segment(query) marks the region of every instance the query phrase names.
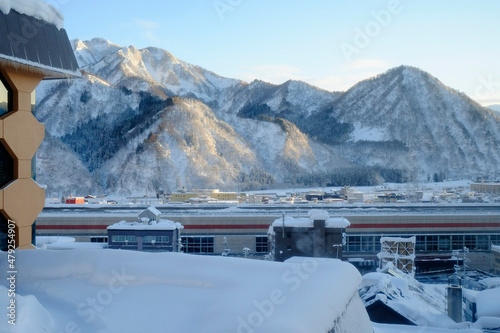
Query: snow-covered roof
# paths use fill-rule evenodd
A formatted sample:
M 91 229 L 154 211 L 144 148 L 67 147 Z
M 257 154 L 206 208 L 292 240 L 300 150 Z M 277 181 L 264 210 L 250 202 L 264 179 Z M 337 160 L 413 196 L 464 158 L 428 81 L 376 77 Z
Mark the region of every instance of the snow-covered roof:
M 300 218 L 301 217 L 295 218 L 291 216 L 285 216 L 283 220 L 283 218 L 276 219 L 272 224 L 271 227 L 278 226 L 283 226 L 283 222 L 286 227 L 290 227 L 311 228 L 313 227 L 314 220 L 325 220 L 325 228 L 346 228 L 351 225 L 348 220 L 343 217 L 330 217 L 328 213 L 322 210 L 314 209 L 308 212 L 308 217 Z
M 0 0 L 0 11 L 6 15 L 10 13 L 10 10 L 14 10 L 21 14 L 24 14 L 54 25 L 59 29 L 63 28 L 64 24 L 64 16 L 53 6 L 40 0 Z
M 484 317 L 500 317 L 500 288 L 495 288 L 493 289 L 487 289 L 482 291 L 476 296 L 477 314 L 477 318 Z
M 420 283 L 412 277 L 392 267 L 392 270 L 398 273 L 399 277 L 384 273 L 378 272 L 369 273 L 364 275 L 360 289 L 360 295 L 366 307 L 378 301 L 379 301 L 409 320 L 419 326 L 426 326 L 440 328 L 457 328 L 457 324 L 449 317 L 445 313 L 445 298 L 443 293 L 433 285 L 425 285 Z
M 0 0 L 0 54 L 0 65 L 5 65 L 26 71 L 31 71 L 43 74 L 46 79 L 54 79 L 72 77 L 81 77 L 77 62 L 73 52 L 66 32 L 63 28 L 63 15 L 51 5 L 39 0 Z
M 152 206 L 148 207 L 146 210 L 150 211 L 150 212 L 156 216 L 160 216 L 161 214 L 161 213 L 156 207 Z
M 333 259 L 304 258 L 284 263 L 215 256 L 200 256 L 177 253 L 151 253 L 117 250 L 79 250 L 65 251 L 31 250 L 16 252 L 16 332 L 62 332 L 72 326 L 72 331 L 93 332 L 283 332 L 291 333 L 308 332 L 341 332 L 372 333 L 372 326 L 356 291 L 362 277 L 352 265 Z M 0 282 L 0 304 L 9 304 L 7 280 Z M 0 253 L 0 270 L 7 272 L 7 253 Z M 12 331 L 6 319 L 0 321 L 0 331 Z M 336 327 L 342 322 L 342 329 Z
M 385 236 L 380 238 L 380 242 L 403 242 L 405 243 L 410 242 L 414 243 L 416 242 L 416 238 L 415 236 L 409 237 L 395 237 Z
M 183 229 L 183 225 L 181 223 L 163 219 L 160 219 L 157 223 L 153 223 L 149 224 L 150 223 L 133 222 L 121 221 L 117 223 L 111 225 L 106 228 L 109 230 L 168 230 Z
M 481 279 L 480 282 L 481 285 L 485 286 L 486 289 L 490 289 L 500 287 L 500 277 L 489 277 L 487 278 Z
M 491 248 L 491 250 L 500 254 L 500 245 L 493 245 L 492 243 Z

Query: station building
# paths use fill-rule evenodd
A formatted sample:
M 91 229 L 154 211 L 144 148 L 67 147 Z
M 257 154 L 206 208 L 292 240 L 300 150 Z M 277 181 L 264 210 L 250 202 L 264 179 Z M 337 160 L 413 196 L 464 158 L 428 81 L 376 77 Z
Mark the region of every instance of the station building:
M 464 204 L 459 206 L 433 205 L 378 205 L 362 206 L 322 207 L 331 216 L 343 217 L 351 223 L 345 231 L 345 244 L 340 248 L 343 259 L 352 262 L 366 262 L 378 261 L 377 256 L 381 249 L 381 238 L 386 237 L 415 237 L 415 263 L 418 275 L 421 269 L 431 271 L 438 269 L 430 264 L 448 262 L 452 268 L 456 261 L 451 259 L 453 252 L 469 249 L 468 258 L 472 260 L 468 265 L 471 269 L 480 268 L 490 273 L 493 262 L 493 253 L 491 244 L 500 244 L 500 207 L 496 205 L 484 205 Z M 243 248 L 249 248 L 252 256 L 264 256 L 273 250 L 268 245 L 269 227 L 283 216 L 296 218 L 305 217 L 308 210 L 320 207 L 316 205 L 241 205 L 235 206 L 213 205 L 173 205 L 156 206 L 161 212 L 162 218 L 178 222 L 184 226 L 181 237 L 183 242 L 183 252 L 213 255 L 219 255 L 229 250 L 232 255 L 243 255 Z M 137 221 L 137 214 L 118 213 L 124 208 L 114 207 L 117 211 L 106 209 L 107 213 L 98 213 L 89 206 L 88 213 L 81 211 L 75 217 L 52 209 L 43 212 L 37 219 L 37 233 L 46 236 L 67 236 L 74 237 L 79 241 L 107 242 L 107 226 L 121 220 Z M 77 207 L 69 209 L 84 209 Z

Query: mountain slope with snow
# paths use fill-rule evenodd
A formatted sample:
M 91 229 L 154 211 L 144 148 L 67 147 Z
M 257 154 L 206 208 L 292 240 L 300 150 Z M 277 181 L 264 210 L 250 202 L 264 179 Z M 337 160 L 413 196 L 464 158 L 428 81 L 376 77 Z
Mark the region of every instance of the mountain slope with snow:
M 59 195 L 73 181 L 78 181 L 75 191 L 139 194 L 161 190 L 173 191 L 181 187 L 218 187 L 229 190 L 265 187 L 278 183 L 356 185 L 383 179 L 395 181 L 428 177 L 434 173 L 445 174 L 449 177 L 496 176 L 500 173 L 499 131 L 500 117 L 463 95 L 445 86 L 429 74 L 415 68 L 402 66 L 360 83 L 345 92 L 328 92 L 299 81 L 288 81 L 278 86 L 257 80 L 249 83 L 220 76 L 203 68 L 183 62 L 164 50 L 152 47 L 139 50 L 132 46 L 125 47 L 97 38 L 90 41 L 73 40 L 72 44 L 77 59 L 84 73 L 83 79 L 42 82 L 37 89 L 37 117 L 46 127 L 48 140 L 40 149 L 38 181 L 49 185 L 47 192 Z M 78 171 L 78 179 L 72 178 L 71 165 Z M 61 166 L 50 160 L 49 156 L 57 156 Z
M 349 155 L 356 156 L 356 150 L 368 141 L 372 143 L 372 149 L 382 149 L 388 142 L 400 144 L 400 149 L 393 149 L 396 154 L 407 153 L 399 156 L 409 161 L 408 167 L 433 172 L 446 172 L 452 176 L 465 177 L 474 173 L 487 174 L 494 170 L 498 172 L 496 166 L 500 160 L 500 117 L 489 110 L 481 106 L 466 96 L 447 87 L 429 74 L 418 69 L 406 66 L 401 66 L 370 80 L 361 82 L 345 93 L 332 105 L 330 116 L 343 123 L 352 124 L 352 129 L 346 142 L 352 143 Z

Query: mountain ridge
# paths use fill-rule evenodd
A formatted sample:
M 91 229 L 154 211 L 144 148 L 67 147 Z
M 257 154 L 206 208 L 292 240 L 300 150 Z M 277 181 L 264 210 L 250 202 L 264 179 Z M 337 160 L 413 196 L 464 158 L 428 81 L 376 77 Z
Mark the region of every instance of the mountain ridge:
M 183 62 L 167 51 L 154 47 L 139 50 L 133 46 L 122 47 L 98 37 L 89 41 L 72 40 L 75 55 L 85 74 L 81 80 L 43 82 L 37 89 L 36 117 L 45 124 L 49 139 L 40 149 L 39 181 L 51 185 L 47 190 L 49 194 L 61 194 L 71 183 L 70 169 L 77 165 L 80 179 L 73 187 L 74 191 L 91 193 L 102 192 L 137 194 L 147 191 L 173 191 L 182 187 L 220 187 L 228 190 L 261 188 L 281 183 L 319 185 L 330 183 L 341 185 L 356 185 L 386 180 L 401 181 L 430 178 L 432 174 L 445 174 L 449 177 L 497 176 L 499 172 L 500 117 L 463 94 L 446 86 L 430 74 L 412 66 L 400 66 L 358 83 L 345 92 L 329 92 L 300 81 L 289 80 L 279 85 L 257 80 L 248 83 L 237 79 L 225 78 L 201 67 Z M 47 157 L 52 153 L 62 160 L 59 167 Z

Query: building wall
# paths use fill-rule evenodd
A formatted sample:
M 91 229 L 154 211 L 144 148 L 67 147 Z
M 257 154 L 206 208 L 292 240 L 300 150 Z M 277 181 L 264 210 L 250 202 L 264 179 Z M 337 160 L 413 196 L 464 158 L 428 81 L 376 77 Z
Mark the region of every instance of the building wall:
M 483 193 L 500 193 L 500 183 L 475 183 L 470 185 L 471 192 L 472 191 Z
M 323 257 L 342 259 L 343 255 L 342 238 L 343 229 L 337 228 L 325 228 L 324 224 L 314 222 L 314 227 L 310 228 L 300 227 L 289 227 L 275 226 L 272 241 L 274 249 L 275 261 L 283 261 L 294 256 Z
M 342 249 L 344 258 L 349 257 L 371 259 L 380 251 L 380 237 L 392 235 L 403 236 L 417 236 L 417 256 L 431 254 L 450 255 L 452 250 L 461 250 L 466 245 L 472 252 L 468 255 L 473 256 L 473 252 L 478 252 L 478 258 L 482 258 L 484 253 L 490 253 L 490 242 L 500 245 L 500 215 L 496 210 L 490 214 L 457 214 L 453 215 L 421 214 L 417 210 L 416 215 L 385 216 L 361 215 L 344 215 L 352 224 L 346 230 L 347 246 Z M 244 247 L 249 247 L 254 254 L 257 237 L 266 236 L 271 223 L 281 216 L 274 213 L 253 213 L 249 210 L 246 214 L 230 216 L 225 215 L 217 216 L 215 211 L 210 214 L 190 214 L 189 211 L 172 213 L 164 210 L 161 218 L 183 223 L 182 236 L 214 236 L 214 254 L 219 255 L 224 251 L 223 243 L 225 236 L 232 254 L 241 254 Z M 46 210 L 37 218 L 37 231 L 38 235 L 75 237 L 79 241 L 89 241 L 91 237 L 106 236 L 106 227 L 121 220 L 132 222 L 137 220 L 137 213 L 122 213 L 118 210 L 111 213 L 99 212 L 70 215 L 61 215 L 51 210 Z M 485 257 L 481 264 L 483 269 L 489 272 L 495 260 Z M 474 259 L 469 265 L 480 263 L 479 259 Z
M 124 249 L 144 251 L 158 252 L 162 251 L 167 252 L 177 252 L 178 246 L 177 248 L 179 234 L 177 229 L 175 230 L 156 230 L 152 229 L 142 230 L 130 230 L 126 229 L 122 230 L 118 229 L 108 229 L 108 244 L 111 249 Z M 154 244 L 145 240 L 149 236 L 164 236 L 168 237 L 168 242 L 162 243 L 157 242 Z M 131 240 L 128 242 L 117 240 L 115 236 L 132 236 L 136 241 Z
M 200 197 L 205 195 L 218 200 L 233 200 L 231 201 L 237 200 L 237 192 L 219 192 L 216 190 L 211 191 L 188 192 L 182 193 L 172 193 L 171 197 L 171 201 L 176 202 L 183 202 L 187 201 L 192 198 Z
M 39 123 L 32 113 L 32 96 L 36 87 L 43 78 L 43 75 L 28 71 L 23 71 L 23 68 L 0 67 L 0 72 L 12 91 L 12 110 L 0 118 L 0 141 L 13 159 L 13 180 L 0 189 L 0 210 L 5 219 L 15 221 L 15 233 L 16 246 L 20 249 L 33 248 L 32 241 L 32 227 L 35 220 L 44 207 L 45 199 L 45 191 L 32 179 L 32 161 L 39 146 L 43 140 L 45 131 L 44 125 Z

